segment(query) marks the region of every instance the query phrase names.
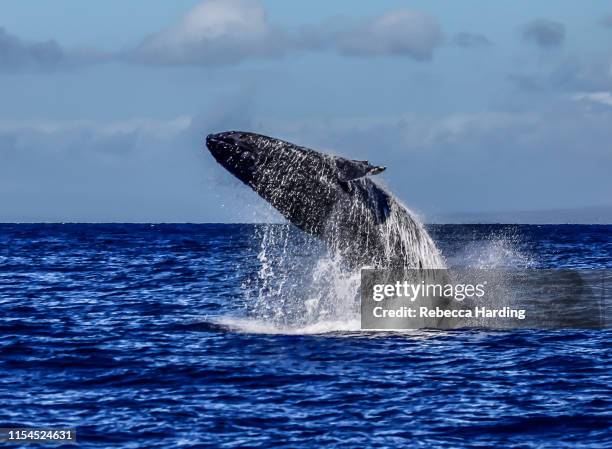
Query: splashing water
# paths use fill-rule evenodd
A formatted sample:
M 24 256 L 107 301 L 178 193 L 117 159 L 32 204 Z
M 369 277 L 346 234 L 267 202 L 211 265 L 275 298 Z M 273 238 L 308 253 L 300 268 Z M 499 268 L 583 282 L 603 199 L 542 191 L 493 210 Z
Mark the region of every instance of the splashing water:
M 347 263 L 342 240 L 344 236 L 340 233 L 335 234 L 327 244 L 307 235 L 288 225 L 265 225 L 257 229 L 256 237 L 260 244 L 257 258 L 259 265 L 257 273 L 244 284 L 245 302 L 250 320 L 234 320 L 233 326 L 249 332 L 266 330 L 272 333 L 281 332 L 305 332 L 359 329 L 359 294 L 361 270 L 370 266 L 357 266 Z M 394 201 L 387 220 L 378 227 L 378 237 L 383 243 L 384 253 L 380 259 L 387 260 L 397 259 L 397 253 L 402 254 L 404 259 L 414 266 L 420 260 L 424 267 L 445 268 L 444 260 L 422 224 L 400 202 Z M 232 323 L 225 322 L 230 328 Z
M 491 270 L 505 268 L 524 268 L 522 269 L 535 268 L 537 265 L 537 261 L 532 254 L 520 248 L 520 239 L 517 233 L 512 231 L 504 231 L 487 235 L 484 240 L 466 242 L 465 246 L 452 257 L 447 260 L 450 267 L 455 267 L 481 269 L 486 269 Z
M 393 198 L 394 201 L 392 205 L 389 218 L 380 226 L 380 231 L 384 245 L 385 259 L 392 260 L 395 254 L 399 253 L 404 255 L 404 260 L 408 262 L 406 266 L 412 266 L 420 268 L 435 269 L 442 269 L 446 268 L 446 264 L 440 252 L 426 230 L 424 226 L 407 207 L 400 203 L 397 198 Z
M 249 333 L 316 334 L 332 332 L 356 332 L 360 330 L 359 302 L 360 272 L 361 268 L 348 265 L 335 246 L 329 247 L 289 225 L 265 225 L 257 228 L 256 237 L 259 244 L 257 273 L 244 287 L 248 318 L 223 318 L 220 323 L 228 328 Z M 496 270 L 506 268 L 532 268 L 536 265 L 532 255 L 521 249 L 519 236 L 509 230 L 487 235 L 484 239 L 464 241 L 448 262 L 450 268 Z M 392 251 L 394 247 L 404 251 L 418 251 L 433 267 L 444 268 L 445 261 L 420 222 L 402 228 L 402 216 L 394 210 L 379 230 L 387 243 L 384 251 Z M 487 279 L 501 294 L 497 300 L 505 305 L 514 301 L 514 295 L 501 270 L 498 278 L 493 278 L 489 272 Z M 424 229 L 420 236 L 415 225 Z
M 336 250 L 290 226 L 274 224 L 256 227 L 256 239 L 258 243 L 257 270 L 243 287 L 247 317 L 224 317 L 217 322 L 223 326 L 236 331 L 251 333 L 284 334 L 319 334 L 333 332 L 360 332 L 359 302 L 360 268 L 349 265 Z M 468 269 L 473 277 L 479 270 L 491 270 L 486 278 L 493 289 L 501 293 L 496 301 L 504 305 L 515 302 L 516 293 L 503 274 L 503 268 L 533 268 L 536 264 L 532 255 L 521 247 L 521 240 L 516 232 L 505 230 L 484 236 L 468 238 L 452 251 L 453 256 L 447 260 L 451 269 Z M 403 238 L 397 248 L 412 248 L 416 251 L 423 250 L 423 237 L 418 238 L 409 230 L 399 229 Z M 397 233 L 401 219 L 396 219 L 392 213 L 388 222 L 380 230 L 390 242 L 397 238 L 387 236 L 392 232 Z M 437 249 L 432 255 L 436 263 L 446 263 Z
M 312 326 L 318 323 L 345 322 L 358 319 L 358 309 L 357 296 L 360 280 L 360 270 L 348 268 L 339 256 L 327 250 L 320 242 L 301 233 L 289 225 L 265 225 L 257 229 L 257 237 L 260 241 L 260 248 L 257 257 L 259 268 L 255 274 L 244 286 L 248 315 L 257 322 L 256 326 L 272 326 L 271 331 L 281 328 L 286 329 Z

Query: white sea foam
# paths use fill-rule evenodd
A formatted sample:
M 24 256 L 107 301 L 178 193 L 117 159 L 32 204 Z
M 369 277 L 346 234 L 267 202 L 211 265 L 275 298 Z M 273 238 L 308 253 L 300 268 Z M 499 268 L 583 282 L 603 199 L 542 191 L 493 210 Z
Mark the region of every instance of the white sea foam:
M 312 335 L 345 332 L 360 332 L 360 323 L 357 319 L 342 321 L 321 321 L 303 326 L 283 326 L 277 325 L 272 322 L 255 318 L 250 318 L 226 316 L 212 320 L 214 323 L 224 327 L 232 331 L 245 333 L 277 335 Z

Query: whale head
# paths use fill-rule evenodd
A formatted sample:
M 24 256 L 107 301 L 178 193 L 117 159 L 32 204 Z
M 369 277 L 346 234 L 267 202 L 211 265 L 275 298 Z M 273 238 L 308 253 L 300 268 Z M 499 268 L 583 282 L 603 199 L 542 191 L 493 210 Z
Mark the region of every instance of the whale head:
M 369 175 L 374 175 L 384 171 L 385 167 L 373 166 L 367 161 L 358 161 L 322 154 L 310 149 L 298 146 L 282 140 L 250 132 L 230 131 L 215 134 L 211 134 L 206 137 L 206 145 L 217 162 L 240 180 L 250 185 L 269 168 L 278 169 L 280 163 L 293 174 L 299 170 L 319 168 L 315 171 L 310 171 L 310 182 L 320 182 L 324 180 L 324 175 L 329 175 L 333 181 L 348 182 Z M 310 165 L 304 168 L 304 163 Z
M 210 152 L 217 162 L 236 177 L 245 183 L 251 185 L 264 157 L 265 149 L 270 146 L 269 138 L 251 133 L 231 131 L 215 134 L 211 134 L 206 137 L 206 145 Z

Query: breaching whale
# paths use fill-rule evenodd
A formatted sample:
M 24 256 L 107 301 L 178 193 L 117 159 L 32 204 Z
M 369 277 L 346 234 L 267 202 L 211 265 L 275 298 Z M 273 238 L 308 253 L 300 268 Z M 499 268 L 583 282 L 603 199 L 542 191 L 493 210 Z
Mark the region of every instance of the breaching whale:
M 380 268 L 400 267 L 407 268 L 443 268 L 444 264 L 438 250 L 422 224 L 388 192 L 368 177 L 384 171 L 385 167 L 371 165 L 368 161 L 358 161 L 325 154 L 281 140 L 253 133 L 233 131 L 207 135 L 206 144 L 215 160 L 236 177 L 249 186 L 293 224 L 303 231 L 322 239 L 332 251 L 337 251 L 350 265 Z

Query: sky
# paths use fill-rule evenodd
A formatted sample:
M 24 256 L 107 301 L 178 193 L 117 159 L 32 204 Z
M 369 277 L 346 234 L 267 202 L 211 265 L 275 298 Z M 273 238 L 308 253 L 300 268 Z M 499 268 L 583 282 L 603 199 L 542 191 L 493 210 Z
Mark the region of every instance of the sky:
M 612 4 L 605 2 L 487 0 L 439 1 L 381 0 L 367 3 L 350 0 L 291 2 L 280 0 L 108 0 L 104 2 L 15 0 L 0 2 L 0 222 L 242 222 L 278 220 L 278 216 L 248 189 L 217 165 L 203 146 L 207 133 L 232 129 L 259 132 L 320 150 L 389 167 L 378 179 L 427 222 L 465 213 L 511 213 L 515 211 L 584 210 L 612 205 Z

